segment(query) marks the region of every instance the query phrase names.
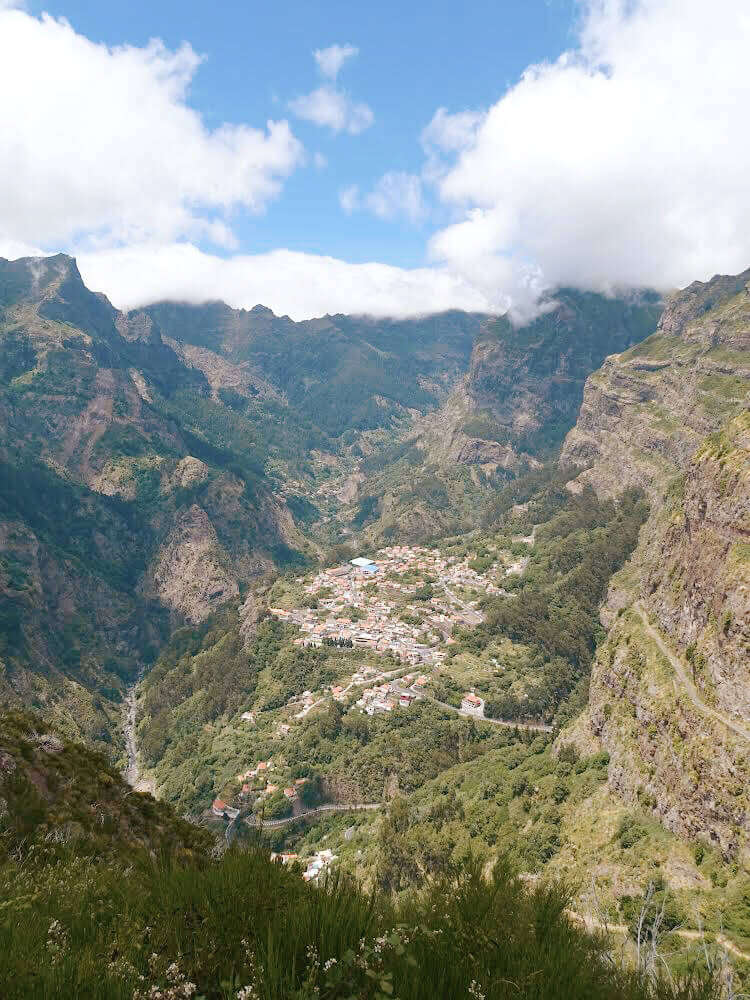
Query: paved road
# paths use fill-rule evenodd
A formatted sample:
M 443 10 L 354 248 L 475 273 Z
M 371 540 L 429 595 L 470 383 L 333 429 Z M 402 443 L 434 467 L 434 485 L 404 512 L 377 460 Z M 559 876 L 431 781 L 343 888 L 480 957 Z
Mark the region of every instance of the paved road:
M 243 819 L 249 827 L 259 827 L 265 829 L 278 827 L 302 820 L 317 814 L 329 812 L 370 811 L 380 809 L 383 803 L 374 803 L 336 804 L 328 804 L 304 811 L 298 814 L 274 820 L 259 820 L 255 815 L 249 815 Z
M 482 620 L 482 615 L 474 608 L 462 599 L 449 588 L 448 585 L 442 576 L 439 581 L 448 597 L 458 605 L 466 613 L 476 618 L 478 625 Z
M 750 730 L 723 713 L 706 704 L 702 699 L 700 694 L 679 658 L 667 645 L 661 635 L 650 623 L 641 601 L 636 601 L 633 608 L 641 619 L 646 633 L 654 642 L 673 668 L 683 688 L 694 705 L 702 712 L 718 721 L 744 739 L 750 741 Z
M 476 721 L 507 728 L 516 728 L 528 731 L 533 731 L 550 733 L 554 732 L 553 727 L 539 723 L 527 723 L 508 720 L 504 720 L 475 715 L 474 713 L 464 711 L 452 705 L 440 701 L 424 693 L 418 693 L 412 689 L 419 699 L 420 698 L 431 701 L 446 710 L 456 713 L 462 717 Z

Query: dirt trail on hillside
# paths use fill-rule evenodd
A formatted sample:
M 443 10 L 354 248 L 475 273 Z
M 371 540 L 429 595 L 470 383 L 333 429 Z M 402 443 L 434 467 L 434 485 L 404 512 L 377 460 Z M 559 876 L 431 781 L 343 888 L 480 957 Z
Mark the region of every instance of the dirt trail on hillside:
M 714 941 L 736 957 L 746 961 L 750 961 L 750 954 L 741 949 L 723 934 L 677 928 L 669 933 L 687 940 L 700 941 L 705 940 L 709 943 Z M 589 931 L 599 931 L 605 933 L 628 935 L 630 931 L 628 925 L 616 923 L 604 923 L 590 916 L 584 916 L 568 909 L 567 914 L 576 922 L 583 924 Z
M 695 707 L 705 714 L 710 716 L 746 740 L 750 742 L 750 731 L 721 712 L 706 704 L 702 699 L 699 692 L 688 675 L 681 661 L 667 645 L 658 631 L 650 624 L 645 609 L 639 600 L 632 606 L 641 619 L 647 635 L 655 642 L 661 653 L 665 656 L 677 675 L 682 686 Z

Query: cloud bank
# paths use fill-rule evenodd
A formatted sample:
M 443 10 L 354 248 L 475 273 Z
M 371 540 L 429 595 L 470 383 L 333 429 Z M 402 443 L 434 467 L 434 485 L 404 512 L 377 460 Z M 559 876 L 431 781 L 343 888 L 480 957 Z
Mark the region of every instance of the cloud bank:
M 0 115 L 0 239 L 49 245 L 107 244 L 148 239 L 205 238 L 231 246 L 232 236 L 226 218 L 233 209 L 258 212 L 279 193 L 284 178 L 302 162 L 303 150 L 286 121 L 269 121 L 263 131 L 243 125 L 223 125 L 211 131 L 186 101 L 188 87 L 202 59 L 187 43 L 173 52 L 156 40 L 141 48 L 130 46 L 113 48 L 93 43 L 74 31 L 68 23 L 43 14 L 40 19 L 8 6 L 0 11 Z
M 413 316 L 455 308 L 485 312 L 491 305 L 481 292 L 458 276 L 436 268 L 403 269 L 379 263 L 351 264 L 334 258 L 282 250 L 256 255 L 236 255 L 228 259 L 203 252 L 194 246 L 180 243 L 170 245 L 130 247 L 79 255 L 78 261 L 83 279 L 91 289 L 104 289 L 115 306 L 127 310 L 166 298 L 198 303 L 217 298 L 236 308 L 250 308 L 258 303 L 298 320 L 339 312 L 380 316 Z

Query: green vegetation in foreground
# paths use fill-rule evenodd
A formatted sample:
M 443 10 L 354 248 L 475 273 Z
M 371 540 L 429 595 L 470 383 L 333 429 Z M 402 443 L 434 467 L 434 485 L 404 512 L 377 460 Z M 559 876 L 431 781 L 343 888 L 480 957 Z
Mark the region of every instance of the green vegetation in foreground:
M 166 852 L 176 858 L 188 859 L 203 854 L 212 841 L 207 832 L 177 817 L 169 805 L 131 789 L 104 755 L 49 731 L 38 717 L 11 711 L 0 716 L 0 866 L 25 859 L 24 864 L 40 856 L 48 866 L 73 855 L 79 858 L 129 857 L 133 852 L 143 851 L 154 855 Z
M 261 848 L 212 850 L 208 836 L 176 817 L 169 806 L 133 792 L 97 753 L 41 730 L 41 720 L 11 713 L 0 718 L 0 987 L 3 999 L 98 998 L 105 1000 L 176 1000 L 193 996 L 214 1000 L 296 1000 L 448 998 L 567 1000 L 720 1000 L 717 978 L 697 969 L 674 982 L 654 968 L 649 978 L 612 962 L 605 938 L 591 935 L 567 915 L 571 895 L 560 882 L 541 880 L 530 885 L 517 877 L 512 862 L 499 858 L 490 869 L 475 857 L 397 896 L 376 887 L 370 893 L 342 869 L 315 886 L 304 883 L 298 869 L 273 864 Z
M 425 1000 L 455 997 L 494 1000 L 708 1000 L 720 997 L 719 986 L 708 973 L 696 971 L 673 984 L 656 972 L 652 979 L 612 964 L 604 937 L 590 935 L 565 916 L 568 896 L 562 885 L 540 883 L 528 888 L 502 863 L 486 879 L 472 866 L 456 877 L 439 879 L 397 900 L 380 892 L 365 894 L 346 876 L 331 877 L 320 886 L 305 885 L 298 870 L 285 870 L 260 852 L 231 850 L 218 862 L 206 860 L 183 867 L 134 855 L 125 866 L 107 866 L 73 858 L 53 864 L 7 863 L 0 871 L 0 945 L 4 958 L 0 971 L 0 993 L 7 1000 L 61 997 L 126 999 L 191 997 L 287 1000 L 350 998 Z

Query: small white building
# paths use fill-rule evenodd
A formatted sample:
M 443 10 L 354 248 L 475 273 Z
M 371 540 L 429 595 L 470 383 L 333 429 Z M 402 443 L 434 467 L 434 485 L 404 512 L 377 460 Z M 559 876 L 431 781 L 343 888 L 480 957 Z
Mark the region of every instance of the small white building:
M 461 710 L 479 717 L 483 717 L 484 713 L 484 701 L 473 693 L 468 693 L 462 698 Z

